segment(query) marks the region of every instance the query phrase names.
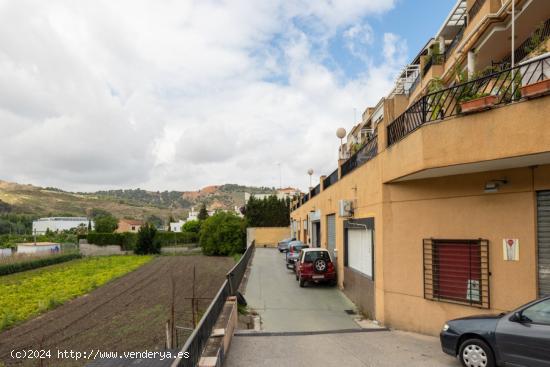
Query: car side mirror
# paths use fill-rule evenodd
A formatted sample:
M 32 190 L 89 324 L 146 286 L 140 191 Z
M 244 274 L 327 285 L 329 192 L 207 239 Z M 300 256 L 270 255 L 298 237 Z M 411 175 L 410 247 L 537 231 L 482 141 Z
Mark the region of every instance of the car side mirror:
M 515 312 L 510 320 L 510 321 L 517 322 L 521 323 L 523 320 L 523 316 L 521 312 L 519 311 L 517 312 Z

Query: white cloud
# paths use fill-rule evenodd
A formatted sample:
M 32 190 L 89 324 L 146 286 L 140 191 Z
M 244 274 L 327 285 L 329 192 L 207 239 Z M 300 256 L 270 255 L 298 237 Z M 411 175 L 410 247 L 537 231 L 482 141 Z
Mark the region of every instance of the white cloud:
M 404 59 L 406 45 L 394 34 L 384 34 L 384 63 L 376 64 L 370 60 L 361 76 L 345 83 L 337 72 L 323 65 L 324 41 L 342 30 L 357 52 L 377 37 L 369 26 L 360 20 L 366 15 L 383 13 L 395 5 L 393 0 L 254 1 L 238 0 L 229 2 L 211 1 L 47 1 L 0 1 L 0 132 L 0 178 L 80 190 L 90 190 L 107 187 L 144 187 L 154 189 L 188 189 L 229 182 L 275 186 L 280 181 L 276 162 L 283 162 L 283 185 L 307 186 L 306 170 L 311 167 L 319 174 L 330 173 L 336 166 L 338 140 L 333 136 L 336 127 L 352 125 L 353 108 L 362 108 L 374 103 L 391 88 L 392 78 Z

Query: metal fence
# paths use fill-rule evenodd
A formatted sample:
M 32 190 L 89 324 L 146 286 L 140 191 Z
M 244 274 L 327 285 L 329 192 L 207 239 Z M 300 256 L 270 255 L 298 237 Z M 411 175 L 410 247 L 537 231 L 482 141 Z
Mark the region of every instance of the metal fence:
M 323 182 L 324 188 L 325 189 L 332 185 L 338 181 L 338 169 L 337 169 L 330 174 L 330 175 L 325 178 Z
M 388 147 L 411 133 L 426 123 L 454 116 L 462 112 L 462 104 L 471 100 L 492 95 L 493 105 L 505 104 L 521 99 L 520 87 L 550 78 L 550 56 L 530 62 L 524 63 L 515 67 L 493 73 L 458 85 L 425 95 L 387 126 L 388 138 Z
M 254 242 L 245 252 L 239 261 L 227 274 L 227 278 L 224 282 L 200 320 L 197 326 L 186 341 L 181 350 L 181 354 L 187 353 L 188 358 L 177 359 L 172 366 L 185 367 L 194 367 L 198 365 L 199 360 L 218 318 L 224 307 L 226 301 L 228 297 L 236 294 L 244 275 L 255 246 Z
M 377 129 L 371 137 L 369 141 L 346 161 L 342 164 L 341 169 L 341 176 L 343 177 L 348 174 L 356 168 L 360 166 L 370 160 L 376 156 L 378 151 L 377 138 Z
M 311 191 L 311 195 L 310 193 L 311 198 L 312 198 L 320 193 L 320 184 L 318 184 L 318 185 L 314 187 Z
M 525 40 L 514 52 L 514 58 L 517 63 L 527 57 L 529 53 L 537 47 L 545 40 L 550 36 L 550 17 L 538 28 L 534 31 L 532 35 Z M 502 68 L 506 68 L 510 67 L 511 63 L 511 54 L 502 59 L 499 63 L 494 63 L 497 65 L 501 65 Z

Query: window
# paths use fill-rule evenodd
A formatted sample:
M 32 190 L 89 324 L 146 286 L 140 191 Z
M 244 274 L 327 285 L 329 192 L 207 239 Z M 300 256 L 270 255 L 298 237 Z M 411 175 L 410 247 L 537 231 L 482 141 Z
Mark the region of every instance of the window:
M 328 252 L 326 251 L 310 251 L 305 253 L 304 263 L 312 263 L 318 259 L 322 259 L 326 261 L 330 261 L 330 257 Z
M 550 325 L 550 299 L 543 301 L 538 303 L 526 309 L 522 312 L 522 316 L 524 317 L 526 321 L 534 323 L 542 324 L 546 324 Z
M 466 304 L 482 308 L 490 308 L 489 285 L 489 267 L 488 240 L 448 240 L 426 239 L 423 246 L 424 270 L 424 295 L 426 299 L 456 303 Z

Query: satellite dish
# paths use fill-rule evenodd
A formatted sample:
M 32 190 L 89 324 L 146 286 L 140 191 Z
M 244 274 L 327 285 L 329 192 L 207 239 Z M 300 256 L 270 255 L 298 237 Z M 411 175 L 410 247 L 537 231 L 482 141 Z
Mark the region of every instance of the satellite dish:
M 336 131 L 336 135 L 339 139 L 343 139 L 346 135 L 346 130 L 343 128 L 338 128 Z

